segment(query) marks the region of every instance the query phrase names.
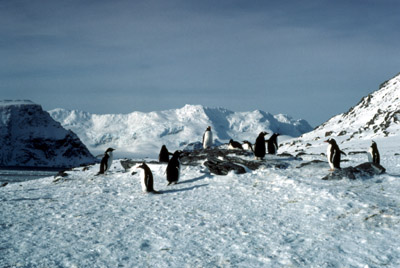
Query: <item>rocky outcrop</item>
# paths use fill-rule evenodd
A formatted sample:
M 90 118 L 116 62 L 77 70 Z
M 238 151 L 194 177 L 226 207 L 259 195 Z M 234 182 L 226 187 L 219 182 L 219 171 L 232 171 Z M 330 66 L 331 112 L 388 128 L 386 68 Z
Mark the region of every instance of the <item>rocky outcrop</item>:
M 7 167 L 62 167 L 64 168 L 78 166 L 96 162 L 96 160 L 87 148 L 71 130 L 66 130 L 38 105 L 30 101 L 0 101 L 0 166 Z

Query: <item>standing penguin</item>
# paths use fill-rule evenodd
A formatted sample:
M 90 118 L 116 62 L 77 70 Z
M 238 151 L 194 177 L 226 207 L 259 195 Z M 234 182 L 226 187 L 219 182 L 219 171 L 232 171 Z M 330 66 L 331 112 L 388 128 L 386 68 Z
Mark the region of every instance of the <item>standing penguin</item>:
M 166 146 L 164 145 L 163 145 L 160 151 L 159 156 L 159 162 L 163 162 L 168 163 L 169 161 L 169 155 L 172 155 L 168 150 Z
M 140 168 L 144 170 L 142 179 L 141 180 L 142 191 L 145 192 L 154 193 L 158 194 L 160 192 L 155 191 L 153 185 L 154 184 L 153 175 L 150 169 L 147 165 L 147 164 L 143 162 L 140 166 L 136 167 L 139 168 Z
M 369 162 L 371 162 L 375 164 L 380 164 L 380 155 L 378 150 L 377 145 L 374 140 L 372 143 L 368 151 L 368 158 Z
M 275 133 L 269 138 L 268 143 L 268 153 L 271 154 L 276 154 L 278 149 L 278 146 L 277 137 L 281 134 Z
M 239 149 L 243 150 L 242 144 L 238 143 L 240 142 L 235 141 L 232 139 L 231 138 L 228 145 L 228 149 Z
M 341 154 L 347 155 L 342 151 L 340 150 L 335 140 L 331 138 L 325 141 L 325 142 L 329 143 L 327 150 L 327 156 L 328 162 L 331 168 L 331 172 L 332 171 L 336 169 L 340 169 Z
M 203 135 L 203 141 L 202 139 L 203 149 L 211 148 L 210 147 L 212 146 L 213 142 L 213 136 L 211 130 L 211 126 L 208 126 L 206 130 Z
M 181 151 L 175 151 L 167 166 L 166 173 L 168 184 L 169 185 L 178 183 L 178 182 L 180 175 L 180 162 L 179 158 L 181 153 Z
M 96 174 L 98 175 L 103 174 L 107 171 L 108 171 L 111 166 L 113 159 L 113 151 L 116 150 L 112 148 L 108 148 L 105 152 L 100 164 L 100 171 Z
M 254 149 L 254 154 L 256 159 L 261 160 L 265 157 L 266 153 L 265 139 L 265 135 L 269 134 L 266 132 L 260 132 L 255 142 Z

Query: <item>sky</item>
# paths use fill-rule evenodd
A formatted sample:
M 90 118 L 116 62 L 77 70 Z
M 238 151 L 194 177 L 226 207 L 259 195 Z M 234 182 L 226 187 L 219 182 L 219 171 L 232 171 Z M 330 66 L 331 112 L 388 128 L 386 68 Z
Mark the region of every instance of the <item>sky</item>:
M 269 0 L 196 1 L 186 0 L 113 0 L 62 0 L 0 0 L 0 99 L 29 99 L 41 105 L 46 111 L 56 108 L 75 109 L 100 114 L 156 111 L 181 108 L 186 104 L 199 104 L 209 107 L 222 107 L 234 111 L 246 111 L 261 110 L 275 114 L 281 113 L 306 120 L 314 127 L 357 104 L 361 98 L 378 89 L 380 84 L 400 73 L 400 15 L 400 0 L 349 0 L 345 1 L 307 0 L 301 1 Z

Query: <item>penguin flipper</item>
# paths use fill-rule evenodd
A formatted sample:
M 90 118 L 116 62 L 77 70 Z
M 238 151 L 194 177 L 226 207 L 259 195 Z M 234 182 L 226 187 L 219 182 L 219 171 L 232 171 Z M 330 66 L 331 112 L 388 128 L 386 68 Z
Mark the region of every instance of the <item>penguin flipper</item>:
M 341 151 L 340 152 L 340 153 L 345 155 L 346 157 L 347 155 L 345 152 Z

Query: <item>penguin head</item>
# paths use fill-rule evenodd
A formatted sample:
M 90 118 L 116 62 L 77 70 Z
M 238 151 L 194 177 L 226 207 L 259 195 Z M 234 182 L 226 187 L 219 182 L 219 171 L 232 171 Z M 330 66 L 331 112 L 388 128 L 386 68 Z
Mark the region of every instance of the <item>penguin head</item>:
M 144 168 L 148 167 L 144 161 L 141 165 L 137 166 L 137 168 L 139 168 L 146 169 Z
M 260 131 L 259 136 L 264 136 L 268 134 L 268 132 L 264 131 L 262 132 L 261 133 Z
M 211 126 L 208 126 L 206 130 L 207 131 L 211 131 Z
M 327 139 L 329 140 L 323 141 L 326 142 L 332 145 L 336 145 L 336 141 L 332 138 Z
M 230 139 L 229 144 L 232 144 L 233 143 L 233 139 Z
M 110 148 L 109 148 L 104 152 L 106 153 L 114 151 L 116 149 Z
M 377 145 L 375 141 L 372 141 L 371 147 L 373 148 L 377 148 Z
M 182 151 L 178 150 L 174 152 L 173 157 L 174 158 L 179 158 L 182 153 Z

